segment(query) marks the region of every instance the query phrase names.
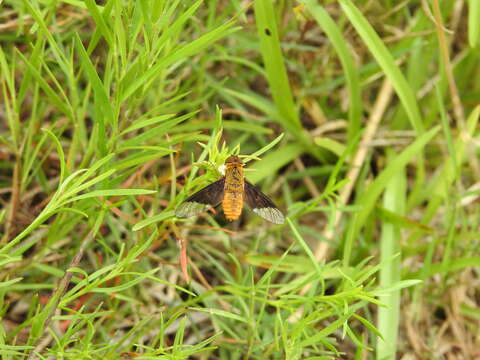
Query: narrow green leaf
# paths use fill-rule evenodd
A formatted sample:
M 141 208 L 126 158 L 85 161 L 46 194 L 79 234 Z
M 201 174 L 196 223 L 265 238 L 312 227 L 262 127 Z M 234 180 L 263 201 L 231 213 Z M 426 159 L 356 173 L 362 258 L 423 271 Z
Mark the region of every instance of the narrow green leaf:
M 60 164 L 60 175 L 59 182 L 62 183 L 64 179 L 65 175 L 66 164 L 65 163 L 65 157 L 62 145 L 58 139 L 49 129 L 43 128 L 42 130 L 48 134 L 53 140 L 56 147 L 59 158 Z
M 315 144 L 328 150 L 340 157 L 345 153 L 346 147 L 342 144 L 332 139 L 324 137 L 316 137 L 314 140 Z
M 98 148 L 101 155 L 107 155 L 107 143 L 106 124 L 115 127 L 115 118 L 113 109 L 104 85 L 90 59 L 79 37 L 78 33 L 75 33 L 75 45 L 80 57 L 81 64 L 93 89 L 95 107 L 96 111 L 93 117 L 97 125 L 97 134 L 98 138 L 95 144 Z
M 176 115 L 174 114 L 167 114 L 159 116 L 152 118 L 146 119 L 138 121 L 134 121 L 132 125 L 130 126 L 121 133 L 120 136 L 122 136 L 127 133 L 145 127 L 167 120 Z
M 289 226 L 294 236 L 300 244 L 307 255 L 310 261 L 314 267 L 317 272 L 318 276 L 322 276 L 322 267 L 319 262 L 315 257 L 310 247 L 303 238 L 299 232 L 297 228 L 289 218 L 286 218 L 287 223 Z
M 344 70 L 349 92 L 349 113 L 348 136 L 349 140 L 353 141 L 357 134 L 360 130 L 362 113 L 363 110 L 359 75 L 355 64 L 353 60 L 353 55 L 349 49 L 349 45 L 346 43 L 345 39 L 336 23 L 325 9 L 314 0 L 303 0 L 303 2 L 318 24 L 325 32 L 336 51 Z
M 299 132 L 301 126 L 291 90 L 280 45 L 279 33 L 276 22 L 276 15 L 273 2 L 270 0 L 255 0 L 254 4 L 255 16 L 257 31 L 260 42 L 260 49 L 266 72 L 270 90 L 275 104 L 281 116 L 279 119 L 284 127 L 295 133 Z
M 86 218 L 88 218 L 89 217 L 87 213 L 82 211 L 78 209 L 67 207 L 63 207 L 63 206 L 58 208 L 53 212 L 57 213 L 68 212 L 80 215 Z
M 212 315 L 214 315 L 224 317 L 235 321 L 239 321 L 244 323 L 248 323 L 248 320 L 240 316 L 230 312 L 213 308 L 208 308 L 190 307 L 190 310 L 206 313 Z
M 105 39 L 110 47 L 114 46 L 113 45 L 113 36 L 111 31 L 108 27 L 96 4 L 94 0 L 84 0 L 85 4 L 88 9 L 90 14 L 95 22 L 98 29 Z
M 270 152 L 265 156 L 264 156 L 260 162 L 255 165 L 255 171 L 249 172 L 247 177 L 251 182 L 255 183 L 260 181 L 272 174 L 276 174 L 279 169 L 289 163 L 296 158 L 306 150 L 303 145 L 296 143 L 292 143 Z M 253 155 L 257 156 L 255 152 Z
M 381 173 L 365 190 L 360 198 L 356 202 L 357 205 L 362 207 L 358 215 L 355 227 L 354 235 L 358 234 L 358 232 L 363 226 L 368 217 L 375 205 L 378 198 L 392 177 L 396 176 L 399 171 L 408 164 L 415 155 L 418 155 L 427 144 L 439 131 L 439 127 L 435 127 L 419 137 L 401 153 L 390 160 L 386 168 Z
M 151 160 L 159 159 L 162 157 L 175 152 L 175 150 L 169 150 L 162 151 L 144 151 L 133 154 L 113 164 L 116 170 L 120 170 L 129 168 L 130 169 L 136 166 L 144 164 Z
M 195 111 L 176 118 L 162 122 L 161 124 L 138 135 L 130 139 L 126 140 L 122 142 L 121 146 L 125 147 L 132 146 L 137 146 L 141 144 L 145 144 L 147 140 L 148 140 L 154 137 L 158 139 L 164 135 L 167 131 L 175 126 L 180 123 L 194 116 L 199 111 Z
M 53 36 L 52 33 L 46 24 L 40 11 L 35 7 L 38 7 L 38 3 L 29 1 L 22 2 L 26 8 L 30 13 L 35 21 L 36 24 L 42 33 L 47 39 L 51 50 L 56 59 L 64 74 L 70 74 L 67 58 L 65 55 L 65 51 L 62 49 Z
M 468 0 L 468 38 L 470 47 L 474 48 L 479 44 L 480 32 L 480 1 L 476 0 Z
M 159 270 L 155 268 L 145 273 L 130 273 L 137 276 L 132 280 L 125 282 L 120 285 L 116 286 L 101 287 L 97 287 L 91 290 L 92 292 L 106 294 L 111 294 L 123 291 L 136 285 L 148 278 L 152 276 L 152 275 Z
M 23 280 L 24 279 L 20 277 L 18 278 L 17 278 L 1 282 L 0 283 L 0 289 L 8 287 Z
M 120 196 L 127 196 L 144 195 L 156 193 L 157 192 L 153 190 L 137 189 L 112 189 L 108 190 L 98 190 L 92 191 L 88 193 L 77 196 L 68 201 L 75 201 L 90 198 L 97 197 Z
M 395 63 L 394 59 L 378 35 L 367 20 L 361 13 L 351 0 L 340 0 L 341 7 L 348 18 L 377 61 L 380 66 L 394 87 L 402 103 L 413 128 L 420 134 L 424 132 L 424 127 L 415 95 L 404 76 L 402 72 Z
M 40 263 L 34 263 L 33 266 L 34 268 L 47 274 L 53 275 L 54 276 L 58 278 L 60 278 L 64 275 L 64 271 L 63 270 L 58 268 L 58 267 L 48 265 Z
M 83 68 L 86 73 L 91 84 L 95 96 L 96 104 L 101 107 L 102 113 L 106 120 L 108 124 L 113 124 L 114 120 L 114 112 L 110 102 L 109 97 L 106 90 L 104 85 L 91 61 L 82 43 L 78 34 L 76 32 L 75 41 L 76 48 L 80 56 L 81 63 Z
M 2 86 L 3 94 L 2 98 L 3 102 L 4 113 L 3 117 L 6 118 L 12 137 L 15 148 L 19 148 L 19 143 L 21 123 L 17 112 L 16 97 L 17 97 L 15 83 L 15 75 L 8 63 L 2 48 L 0 45 L 0 73 L 3 75 L 0 77 Z
M 143 220 L 134 225 L 132 229 L 133 231 L 137 231 L 145 227 L 154 223 L 160 222 L 174 217 L 175 215 L 175 211 L 171 210 L 169 211 L 165 211 L 157 215 Z
M 400 253 L 401 232 L 398 226 L 390 222 L 384 222 L 381 226 L 380 248 L 381 258 L 381 266 L 379 272 L 380 282 L 380 286 L 387 288 L 399 283 L 401 280 L 401 264 Z M 377 346 L 378 358 L 395 358 L 396 356 L 400 319 L 400 302 L 401 294 L 398 288 L 396 292 L 392 290 L 389 297 L 384 300 L 386 307 L 382 306 L 378 307 L 378 315 L 377 322 L 379 330 L 384 336 L 384 341 L 377 342 Z M 407 178 L 404 167 L 401 167 L 386 185 L 383 200 L 384 207 L 393 213 L 405 214 L 406 206 Z M 394 151 L 387 151 L 387 159 L 390 162 L 394 156 Z
M 340 317 L 336 320 L 324 327 L 320 330 L 314 335 L 309 337 L 298 344 L 298 346 L 304 347 L 309 346 L 316 344 L 321 340 L 327 337 L 331 334 L 335 332 L 342 327 L 343 323 L 349 319 L 352 316 L 353 312 L 351 311 L 346 314 Z
M 118 170 L 116 169 L 111 169 L 89 180 L 82 184 L 78 184 L 77 186 L 73 187 L 67 191 L 63 194 L 62 198 L 68 202 L 72 201 L 71 200 L 70 198 L 74 195 L 108 178 L 112 175 Z
M 49 84 L 37 69 L 24 57 L 22 53 L 18 52 L 18 54 L 22 59 L 22 60 L 27 66 L 30 72 L 37 82 L 42 89 L 47 94 L 47 98 L 61 111 L 68 116 L 71 116 L 71 110 L 70 105 L 68 101 L 65 97 L 61 98 L 57 93 L 64 95 L 63 91 L 60 91 L 52 89 Z
M 99 169 L 109 162 L 115 157 L 115 156 L 114 152 L 104 157 L 97 161 L 87 169 L 85 169 L 77 170 L 77 174 L 83 173 L 77 180 L 72 183 L 72 187 L 78 186 L 78 184 L 82 184 L 83 183 L 94 174 L 96 173 L 98 169 Z M 69 179 L 73 174 L 66 178 Z
M 284 137 L 284 133 L 282 133 L 273 140 L 268 144 L 260 149 L 254 152 L 254 153 L 250 155 L 252 158 L 261 156 L 264 153 L 268 151 L 272 148 L 279 142 L 280 142 L 283 137 Z M 246 163 L 250 161 L 249 157 L 244 160 L 244 163 Z
M 418 231 L 433 233 L 434 231 L 432 228 L 419 222 L 412 220 L 407 217 L 394 212 L 379 206 L 376 206 L 376 214 L 382 221 L 390 223 L 400 228 L 410 229 L 414 229 Z
M 385 295 L 386 296 L 391 296 L 392 292 L 400 290 L 406 288 L 410 287 L 415 286 L 422 283 L 422 280 L 415 279 L 412 279 L 408 280 L 404 280 L 398 281 L 385 288 L 375 291 L 375 294 L 379 296 Z M 393 309 L 389 309 L 390 311 Z
M 176 153 L 177 151 L 172 149 L 160 146 L 147 145 L 141 146 L 143 145 L 139 145 L 137 146 L 122 146 L 117 149 L 117 150 L 119 154 L 126 151 L 131 150 L 143 150 L 147 152 L 151 152 L 152 151 L 157 152 L 163 154 L 167 154 Z

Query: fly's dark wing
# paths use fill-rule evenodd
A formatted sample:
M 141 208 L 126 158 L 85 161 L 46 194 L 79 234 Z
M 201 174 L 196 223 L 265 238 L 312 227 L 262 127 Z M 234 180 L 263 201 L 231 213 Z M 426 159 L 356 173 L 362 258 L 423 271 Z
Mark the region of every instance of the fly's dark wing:
M 189 197 L 182 203 L 176 208 L 175 213 L 176 217 L 183 218 L 193 216 L 205 211 L 209 206 L 215 207 L 215 206 L 219 205 L 222 200 L 224 191 L 224 186 L 225 180 L 223 178 L 205 187 Z
M 270 199 L 257 188 L 252 184 L 245 180 L 245 198 L 246 202 L 253 211 L 260 216 L 265 219 L 273 223 L 278 224 L 284 224 L 284 217 L 282 213 L 273 202 L 271 199 Z

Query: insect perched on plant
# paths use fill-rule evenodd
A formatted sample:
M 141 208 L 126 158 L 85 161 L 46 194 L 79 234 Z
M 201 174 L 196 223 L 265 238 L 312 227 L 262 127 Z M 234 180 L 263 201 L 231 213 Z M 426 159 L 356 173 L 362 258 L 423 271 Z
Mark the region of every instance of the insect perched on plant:
M 246 202 L 253 211 L 264 219 L 276 224 L 284 224 L 284 217 L 282 213 L 272 201 L 256 187 L 244 178 L 243 169 L 243 161 L 237 156 L 231 156 L 226 160 L 225 167 L 225 176 L 195 193 L 178 206 L 175 213 L 178 218 L 183 218 L 196 215 L 204 211 L 210 206 L 215 207 L 222 204 L 223 211 L 226 219 L 232 221 L 238 219 L 242 212 L 244 202 Z

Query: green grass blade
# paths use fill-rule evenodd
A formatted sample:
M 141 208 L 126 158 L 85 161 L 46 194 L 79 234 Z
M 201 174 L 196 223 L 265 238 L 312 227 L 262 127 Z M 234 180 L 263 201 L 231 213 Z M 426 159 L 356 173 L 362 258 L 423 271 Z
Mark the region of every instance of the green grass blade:
M 68 101 L 65 97 L 61 97 L 57 94 L 57 90 L 52 89 L 48 82 L 37 69 L 37 68 L 30 63 L 19 51 L 18 54 L 22 59 L 28 67 L 30 72 L 35 79 L 38 83 L 40 87 L 44 90 L 47 95 L 48 99 L 65 114 L 71 117 L 71 110 L 70 105 Z M 63 91 L 59 91 L 61 95 L 65 95 Z
M 474 48 L 479 45 L 480 29 L 480 2 L 477 0 L 468 0 L 468 39 L 470 47 Z
M 16 109 L 16 100 L 17 94 L 15 86 L 15 75 L 7 61 L 5 54 L 1 46 L 0 47 L 0 71 L 2 75 L 0 78 L 0 82 L 2 89 L 5 115 L 11 134 L 13 143 L 15 148 L 18 149 L 20 140 L 20 130 L 21 124 Z
M 46 38 L 50 46 L 50 48 L 56 59 L 59 65 L 62 69 L 65 74 L 69 74 L 69 68 L 67 58 L 63 49 L 59 45 L 55 39 L 52 33 L 46 24 L 42 15 L 38 9 L 36 8 L 39 4 L 35 2 L 26 1 L 24 4 L 29 13 L 30 13 L 38 26 L 38 28 L 41 32 Z
M 395 60 L 376 32 L 351 0 L 340 0 L 341 7 L 352 24 L 392 84 L 402 103 L 413 128 L 419 133 L 424 133 L 424 127 L 415 95 L 404 76 L 402 72 L 395 63 Z
M 279 119 L 284 127 L 295 133 L 299 132 L 301 128 L 300 122 L 290 86 L 280 45 L 279 35 L 277 25 L 275 20 L 276 14 L 273 3 L 269 0 L 257 0 L 254 2 L 255 18 L 257 27 L 257 31 L 260 41 L 260 47 L 270 89 L 275 104 L 281 116 Z
M 90 198 L 97 197 L 121 196 L 127 196 L 144 195 L 156 193 L 157 192 L 153 190 L 137 189 L 109 189 L 107 190 L 98 190 L 92 191 L 88 193 L 77 196 L 73 198 L 69 199 L 69 202 Z
M 159 122 L 162 122 L 171 118 L 176 115 L 174 114 L 167 114 L 163 115 L 147 119 L 140 120 L 136 121 L 133 122 L 131 126 L 130 126 L 121 133 L 120 136 L 122 136 L 132 131 L 140 129 L 148 126 L 153 125 Z
M 363 109 L 361 95 L 360 81 L 357 69 L 354 62 L 351 52 L 340 30 L 335 22 L 324 8 L 318 4 L 313 0 L 306 0 L 301 2 L 303 2 L 318 24 L 327 35 L 339 58 L 344 70 L 349 92 L 349 112 L 348 137 L 352 142 L 360 130 L 362 113 Z
M 112 31 L 108 28 L 107 24 L 104 19 L 99 10 L 97 5 L 94 0 L 84 0 L 85 4 L 88 9 L 90 14 L 95 22 L 98 29 L 105 39 L 110 47 L 114 46 L 113 45 L 113 36 Z
M 248 320 L 236 314 L 222 310 L 211 308 L 206 308 L 192 307 L 191 310 L 207 313 L 218 316 L 225 317 L 225 318 L 246 323 L 248 323 Z
M 86 74 L 94 92 L 95 106 L 99 110 L 99 114 L 95 114 L 95 119 L 99 125 L 98 142 L 99 149 L 101 150 L 101 154 L 105 155 L 107 152 L 106 142 L 107 137 L 106 132 L 106 124 L 111 126 L 116 123 L 113 109 L 106 89 L 90 59 L 77 33 L 75 39 L 76 49 L 80 56 L 81 64 Z
M 173 211 L 165 211 L 157 215 L 148 218 L 141 221 L 134 225 L 132 229 L 133 231 L 137 231 L 149 225 L 156 223 L 175 217 L 175 211 L 171 210 Z
M 396 356 L 400 317 L 400 289 L 393 291 L 385 298 L 380 299 L 386 306 L 378 307 L 378 315 L 377 326 L 384 339 L 377 339 L 377 359 L 395 359 Z M 384 264 L 380 269 L 380 286 L 383 288 L 389 288 L 400 281 L 401 267 L 401 260 L 399 256 L 395 256 L 400 252 L 401 235 L 400 228 L 395 224 L 384 222 L 382 225 L 382 230 L 380 244 L 380 262 Z M 406 178 L 404 168 L 401 168 L 386 186 L 383 203 L 384 208 L 400 215 L 404 215 L 406 204 Z
M 145 145 L 149 139 L 154 138 L 156 139 L 156 144 L 160 143 L 159 139 L 161 139 L 166 132 L 178 124 L 184 121 L 193 117 L 198 111 L 193 112 L 189 113 L 170 120 L 164 121 L 160 124 L 136 136 L 122 142 L 120 146 L 127 147 L 134 146 Z
M 261 161 L 255 169 L 255 171 L 248 174 L 248 178 L 253 184 L 260 181 L 272 174 L 275 174 L 279 169 L 287 164 L 294 159 L 301 155 L 305 151 L 305 147 L 303 145 L 296 143 L 292 143 L 283 146 L 280 148 L 270 152 L 265 156 L 263 157 Z
M 301 246 L 307 255 L 312 264 L 317 272 L 317 276 L 322 276 L 322 267 L 319 262 L 315 257 L 310 247 L 305 241 L 299 232 L 297 228 L 289 218 L 285 218 L 294 236 Z
M 358 234 L 358 232 L 363 226 L 369 215 L 373 209 L 378 198 L 392 178 L 408 164 L 414 157 L 414 156 L 419 154 L 422 150 L 433 138 L 439 132 L 439 127 L 435 127 L 419 137 L 401 153 L 390 160 L 387 166 L 364 191 L 361 197 L 355 203 L 362 207 L 358 215 L 357 221 L 355 223 L 355 229 L 354 234 Z
M 262 155 L 264 153 L 268 151 L 276 145 L 284 136 L 283 132 L 268 144 L 250 155 L 252 157 L 258 157 Z M 250 161 L 249 157 L 244 160 L 244 163 L 246 163 Z
M 43 129 L 52 139 L 53 140 L 56 147 L 59 158 L 60 164 L 60 175 L 59 182 L 62 183 L 64 179 L 65 175 L 66 168 L 65 159 L 65 155 L 61 144 L 57 137 L 51 131 L 47 129 Z

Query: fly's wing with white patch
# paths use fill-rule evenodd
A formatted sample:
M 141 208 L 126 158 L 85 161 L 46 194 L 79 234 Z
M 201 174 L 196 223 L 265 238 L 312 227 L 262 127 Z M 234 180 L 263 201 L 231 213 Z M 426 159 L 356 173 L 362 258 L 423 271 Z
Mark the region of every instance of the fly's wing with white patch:
M 194 216 L 200 213 L 205 211 L 209 206 L 214 207 L 218 206 L 222 200 L 224 191 L 224 186 L 225 180 L 223 178 L 205 187 L 189 197 L 182 203 L 176 208 L 175 213 L 176 217 L 180 218 L 184 218 Z
M 273 223 L 278 224 L 284 224 L 284 216 L 275 204 L 264 194 L 257 188 L 252 184 L 245 180 L 245 198 L 246 202 L 253 211 L 260 216 L 265 219 Z

